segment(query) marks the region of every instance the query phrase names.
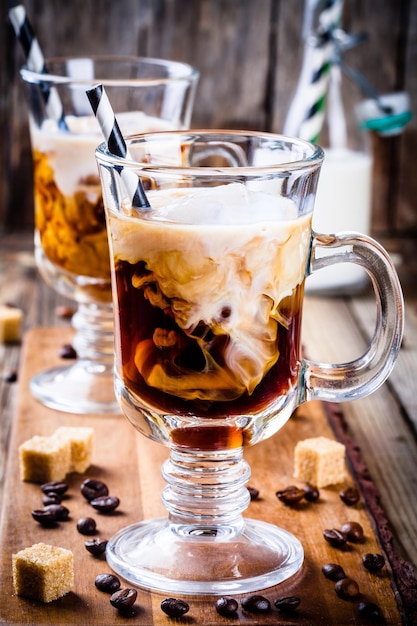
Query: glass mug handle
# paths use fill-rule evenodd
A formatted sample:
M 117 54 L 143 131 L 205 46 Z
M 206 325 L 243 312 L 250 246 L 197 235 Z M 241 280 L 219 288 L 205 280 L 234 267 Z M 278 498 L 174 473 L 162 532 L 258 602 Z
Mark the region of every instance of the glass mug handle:
M 338 364 L 325 364 L 303 359 L 301 363 L 300 390 L 299 403 L 315 399 L 336 402 L 358 399 L 372 393 L 384 382 L 390 373 L 401 344 L 404 324 L 404 308 L 402 291 L 396 271 L 388 254 L 383 247 L 370 237 L 356 233 L 347 233 L 327 235 L 312 232 L 310 274 L 323 268 L 337 263 L 348 262 L 362 266 L 368 273 L 372 281 L 376 302 L 376 324 L 373 336 L 365 352 L 358 358 L 350 362 Z M 319 258 L 315 257 L 317 247 L 326 249 L 330 254 Z

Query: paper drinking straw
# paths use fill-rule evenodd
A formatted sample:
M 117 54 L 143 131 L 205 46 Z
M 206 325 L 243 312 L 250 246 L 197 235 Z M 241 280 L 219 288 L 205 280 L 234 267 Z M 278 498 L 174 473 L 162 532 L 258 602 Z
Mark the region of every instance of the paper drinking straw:
M 311 41 L 307 41 L 302 71 L 296 94 L 284 126 L 284 133 L 295 136 L 317 143 L 323 125 L 325 105 L 328 88 L 332 54 L 334 49 L 333 31 L 340 26 L 343 6 L 343 0 L 325 0 L 323 8 L 319 15 L 318 21 L 319 25 Z M 312 20 L 311 16 L 314 9 L 318 4 L 317 0 L 309 0 L 306 11 L 310 13 L 310 19 L 305 21 L 311 24 Z
M 319 26 L 316 40 L 316 44 L 313 49 L 312 71 L 311 78 L 311 89 L 306 94 L 307 109 L 305 118 L 300 127 L 300 137 L 315 142 L 318 140 L 323 125 L 324 117 L 325 103 L 328 90 L 332 54 L 334 49 L 333 32 L 340 24 L 343 4 L 343 0 L 327 0 L 319 17 Z
M 121 132 L 110 102 L 103 86 L 97 85 L 86 91 L 90 103 L 101 129 L 109 150 L 113 154 L 122 158 L 130 158 L 127 147 Z M 119 171 L 125 185 L 132 203 L 132 207 L 140 209 L 149 209 L 150 205 L 144 190 L 140 179 L 134 173 L 129 170 L 121 167 Z
M 45 60 L 36 37 L 27 16 L 26 11 L 23 5 L 17 5 L 9 9 L 9 18 L 14 29 L 15 33 L 23 48 L 25 55 L 28 68 L 33 71 L 42 74 L 47 74 Z M 48 117 L 56 121 L 59 127 L 64 130 L 69 130 L 65 121 L 63 106 L 56 89 L 45 84 L 42 87 L 42 93 Z

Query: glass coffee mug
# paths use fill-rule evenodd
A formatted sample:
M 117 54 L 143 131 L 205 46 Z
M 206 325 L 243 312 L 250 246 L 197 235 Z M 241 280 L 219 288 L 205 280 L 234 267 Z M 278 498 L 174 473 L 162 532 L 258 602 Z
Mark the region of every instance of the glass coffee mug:
M 241 516 L 250 501 L 246 484 L 251 470 L 243 459 L 243 449 L 277 433 L 300 403 L 313 399 L 337 402 L 360 398 L 375 391 L 389 375 L 399 350 L 403 329 L 403 301 L 398 277 L 386 251 L 368 236 L 352 233 L 325 235 L 314 233 L 311 226 L 317 184 L 324 153 L 320 148 L 307 142 L 278 135 L 243 131 L 188 131 L 136 135 L 127 139 L 130 161 L 116 157 L 102 144 L 96 151 L 102 186 L 110 248 L 115 330 L 115 390 L 122 411 L 140 433 L 170 448 L 170 456 L 163 466 L 163 475 L 168 484 L 162 496 L 169 517 L 142 521 L 120 530 L 107 544 L 107 562 L 126 579 L 146 588 L 185 594 L 215 594 L 248 592 L 275 585 L 296 573 L 303 563 L 303 549 L 297 538 L 276 526 Z M 301 357 L 301 322 L 305 277 L 324 266 L 347 261 L 361 265 L 370 274 L 375 290 L 377 317 L 375 333 L 364 355 L 348 364 L 319 364 Z M 124 184 L 126 173 L 144 188 L 151 208 L 134 209 Z M 331 255 L 315 260 L 318 248 L 331 249 Z
M 144 132 L 189 128 L 199 73 L 190 65 L 166 60 L 138 57 L 96 56 L 81 58 L 71 56 L 46 60 L 48 74 L 35 72 L 25 67 L 20 71 L 28 91 L 30 128 L 34 170 L 35 223 L 35 257 L 40 274 L 53 289 L 77 303 L 77 311 L 72 320 L 75 333 L 73 341 L 78 357 L 74 364 L 54 367 L 36 374 L 30 381 L 31 393 L 41 402 L 55 409 L 76 413 L 112 413 L 120 411 L 113 392 L 113 334 L 109 253 L 100 182 L 94 153 L 102 135 L 85 92 L 98 82 L 104 85 L 117 115 L 123 133 Z

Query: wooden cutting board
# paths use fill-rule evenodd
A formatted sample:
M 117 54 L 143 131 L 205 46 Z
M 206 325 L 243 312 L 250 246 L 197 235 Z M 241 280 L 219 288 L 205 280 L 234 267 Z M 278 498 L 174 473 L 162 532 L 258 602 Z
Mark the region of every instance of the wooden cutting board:
M 99 537 L 108 538 L 120 527 L 147 517 L 165 515 L 159 496 L 164 485 L 160 470 L 168 450 L 138 434 L 123 416 L 73 415 L 48 409 L 33 399 L 29 391 L 29 379 L 34 374 L 61 361 L 58 355 L 61 344 L 71 342 L 71 329 L 33 329 L 25 336 L 19 378 L 20 392 L 11 439 L 2 512 L 0 554 L 2 585 L 0 597 L 0 624 L 77 624 L 90 625 L 125 624 L 158 625 L 176 622 L 162 614 L 160 604 L 165 595 L 139 590 L 135 618 L 124 618 L 110 605 L 108 596 L 95 588 L 94 581 L 97 574 L 111 571 L 105 560 L 94 558 L 84 547 L 85 538 L 76 531 L 76 520 L 91 514 L 93 510 L 80 494 L 80 484 L 88 476 L 107 482 L 111 493 L 120 497 L 121 505 L 114 515 L 96 515 Z M 377 575 L 369 573 L 362 565 L 361 556 L 364 552 L 381 552 L 363 497 L 359 504 L 349 507 L 342 503 L 338 494 L 341 487 L 322 489 L 319 502 L 301 505 L 296 509 L 285 506 L 276 497 L 276 491 L 297 482 L 293 477 L 293 452 L 297 440 L 320 435 L 335 438 L 322 403 L 312 402 L 301 407 L 280 432 L 268 440 L 246 451 L 245 456 L 252 469 L 250 484 L 260 490 L 260 498 L 250 504 L 246 515 L 271 522 L 291 531 L 301 540 L 305 551 L 305 561 L 301 572 L 291 580 L 261 592 L 272 601 L 281 596 L 298 595 L 302 602 L 293 617 L 283 618 L 274 607 L 269 614 L 258 616 L 239 609 L 236 619 L 219 617 L 214 606 L 215 598 L 185 597 L 191 607 L 189 613 L 178 622 L 199 626 L 225 624 L 333 624 L 337 625 L 369 623 L 358 615 L 358 600 L 375 601 L 382 609 L 385 624 L 400 625 L 401 617 L 391 585 L 392 577 L 389 564 Z M 70 475 L 68 498 L 63 502 L 70 510 L 71 520 L 53 529 L 43 528 L 31 518 L 31 511 L 41 506 L 40 485 L 20 482 L 17 449 L 20 444 L 34 435 L 49 435 L 61 425 L 94 427 L 96 441 L 92 467 L 83 475 Z M 74 552 L 75 580 L 73 591 L 63 598 L 47 605 L 16 596 L 12 582 L 12 554 L 37 542 L 44 542 L 70 549 Z M 362 593 L 356 601 L 344 601 L 336 595 L 333 583 L 322 575 L 321 566 L 329 562 L 341 563 L 347 574 L 356 579 Z M 332 547 L 323 539 L 322 531 L 327 528 L 338 528 L 349 520 L 359 522 L 364 528 L 366 540 L 361 544 L 351 544 L 346 552 Z M 355 484 L 348 467 L 346 485 Z

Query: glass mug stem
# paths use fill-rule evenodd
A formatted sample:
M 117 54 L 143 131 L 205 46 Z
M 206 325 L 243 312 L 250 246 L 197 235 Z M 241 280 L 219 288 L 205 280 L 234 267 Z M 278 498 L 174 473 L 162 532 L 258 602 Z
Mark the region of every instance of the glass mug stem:
M 393 264 L 386 250 L 376 241 L 365 235 L 349 232 L 329 235 L 313 233 L 310 267 L 310 272 L 313 273 L 325 267 L 339 263 L 352 263 L 362 266 L 370 276 L 374 290 L 376 305 L 376 324 L 373 336 L 365 352 L 358 358 L 348 363 L 334 364 L 317 363 L 306 359 L 302 359 L 299 390 L 299 404 L 309 400 L 318 399 L 331 402 L 342 402 L 361 398 L 374 392 L 385 380 L 391 371 L 402 340 L 404 323 L 403 310 L 403 297 L 400 283 Z M 330 252 L 319 259 L 316 254 L 318 247 Z
M 77 354 L 77 360 L 71 366 L 65 365 L 49 369 L 34 376 L 30 382 L 30 388 L 33 396 L 47 406 L 57 410 L 83 414 L 92 413 L 108 414 L 121 412 L 114 393 L 113 375 L 114 369 L 114 331 L 112 306 L 108 304 L 80 303 L 72 320 L 72 324 L 76 332 L 72 340 L 72 344 Z
M 119 531 L 108 541 L 106 553 L 107 563 L 118 573 L 137 585 L 171 593 L 216 595 L 226 593 L 241 593 L 277 584 L 296 574 L 302 564 L 304 556 L 302 545 L 291 533 L 268 523 L 241 516 L 251 500 L 245 485 L 250 475 L 250 467 L 243 458 L 243 448 L 224 450 L 210 453 L 172 449 L 168 460 L 163 464 L 162 475 L 168 483 L 162 494 L 162 500 L 169 513 L 168 517 L 139 522 Z
M 162 466 L 162 474 L 168 485 L 163 491 L 162 498 L 164 505 L 168 511 L 172 522 L 183 525 L 189 535 L 206 534 L 214 536 L 219 532 L 218 528 L 225 525 L 237 531 L 241 530 L 243 522 L 241 514 L 248 507 L 250 499 L 248 491 L 245 486 L 250 476 L 250 467 L 243 458 L 243 449 L 226 450 L 210 453 L 198 454 L 172 448 L 170 457 Z M 199 498 L 195 497 L 198 492 Z
M 94 361 L 98 360 L 105 367 L 109 365 L 113 368 L 114 356 L 114 335 L 113 310 L 111 305 L 102 305 L 91 303 L 80 303 L 76 312 L 72 320 L 72 324 L 76 332 L 73 341 L 73 345 L 79 357 L 83 359 Z

